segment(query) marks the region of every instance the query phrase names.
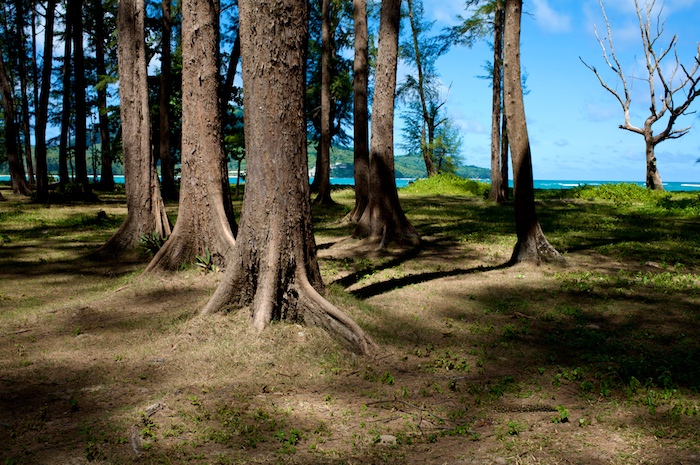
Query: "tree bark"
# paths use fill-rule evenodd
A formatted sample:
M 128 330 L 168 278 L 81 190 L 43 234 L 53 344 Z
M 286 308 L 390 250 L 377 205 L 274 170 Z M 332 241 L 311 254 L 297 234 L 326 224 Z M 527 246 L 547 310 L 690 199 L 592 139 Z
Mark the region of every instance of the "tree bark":
M 18 143 L 18 137 L 19 133 L 15 121 L 15 113 L 13 87 L 6 72 L 4 61 L 0 55 L 0 94 L 2 101 L 4 111 L 5 127 L 5 141 L 7 153 L 8 163 L 10 170 L 12 189 L 15 194 L 29 195 L 30 191 L 25 176 L 24 166 L 19 156 Z
M 61 130 L 59 140 L 59 185 L 64 189 L 71 181 L 68 169 L 70 120 L 71 96 L 71 81 L 70 77 L 71 73 L 72 37 L 72 22 L 68 14 L 65 21 L 64 44 L 62 86 L 63 84 L 62 95 Z
M 48 200 L 48 176 L 47 163 L 46 132 L 50 86 L 50 82 L 53 60 L 53 44 L 54 20 L 56 4 L 56 0 L 48 0 L 46 7 L 44 35 L 44 52 L 42 60 L 42 67 L 41 88 L 36 110 L 35 133 L 35 152 L 37 185 L 36 198 L 38 202 L 44 202 Z
M 314 203 L 327 205 L 336 203 L 331 199 L 330 176 L 331 118 L 331 58 L 332 50 L 330 16 L 330 0 L 321 0 L 322 22 L 322 35 L 321 40 L 322 44 L 321 61 L 321 99 L 320 136 L 319 150 L 317 152 L 317 159 L 314 183 L 318 188 L 318 193 Z
M 151 122 L 148 101 L 147 74 L 144 28 L 145 5 L 143 0 L 120 0 L 117 7 L 118 41 L 118 67 L 120 71 L 120 109 L 122 125 L 122 141 L 127 209 L 127 216 L 118 231 L 96 252 L 96 256 L 107 256 L 120 254 L 125 251 L 137 248 L 143 235 L 156 234 L 164 238 L 170 235 L 171 230 L 160 193 L 157 175 L 151 150 Z
M 502 90 L 501 86 L 502 80 L 502 68 L 501 64 L 503 59 L 503 4 L 502 0 L 495 0 L 494 17 L 494 43 L 492 89 L 492 113 L 491 136 L 491 187 L 489 195 L 489 199 L 497 203 L 503 203 L 506 199 L 503 193 L 507 192 L 507 185 L 504 186 L 504 180 L 502 166 L 504 157 L 501 152 L 503 146 L 502 142 L 501 125 L 501 117 L 503 109 L 501 98 Z M 505 159 L 507 162 L 507 154 Z
M 35 185 L 35 176 L 32 158 L 30 119 L 28 89 L 28 71 L 25 59 L 20 59 L 19 74 L 21 94 L 21 115 L 23 138 L 23 150 L 25 158 L 28 184 Z M 24 7 L 22 0 L 15 0 L 18 28 L 18 37 L 17 37 L 19 53 L 21 57 L 26 57 L 26 39 L 24 29 L 26 23 Z
M 345 218 L 350 221 L 358 223 L 369 202 L 369 143 L 368 120 L 368 82 L 369 72 L 367 11 L 366 0 L 354 0 L 354 69 L 353 79 L 354 101 L 354 165 L 355 203 L 353 209 Z
M 161 0 L 162 18 L 161 57 L 161 69 L 159 95 L 159 151 L 162 185 L 162 194 L 165 200 L 178 200 L 178 193 L 175 182 L 171 153 L 170 132 L 170 100 L 172 92 L 171 59 L 171 4 L 170 0 Z
M 530 148 L 522 90 L 520 59 L 520 28 L 522 9 L 522 0 L 505 0 L 504 67 L 505 113 L 513 161 L 515 214 L 517 241 L 511 259 L 512 263 L 523 262 L 558 261 L 563 262 L 563 258 L 548 242 L 537 219 L 534 195 L 534 186 Z
M 109 119 L 107 101 L 107 90 L 106 85 L 97 87 L 97 103 L 99 118 L 101 153 L 101 171 L 99 185 L 100 189 L 106 191 L 110 191 L 114 189 L 114 178 L 112 164 L 111 138 L 109 127 Z M 107 75 L 105 59 L 105 34 L 103 18 L 104 12 L 102 4 L 102 0 L 93 0 L 93 5 L 95 20 L 95 37 L 94 35 L 95 47 L 96 69 L 99 81 Z
M 230 307 L 249 306 L 254 326 L 261 330 L 273 319 L 298 320 L 322 326 L 355 351 L 365 354 L 374 347 L 370 339 L 355 323 L 322 297 L 323 286 L 317 261 L 310 207 L 304 109 L 305 81 L 304 77 L 307 18 L 307 0 L 239 0 L 240 15 L 247 165 L 247 183 L 239 233 L 232 261 L 219 287 L 202 312 L 208 314 Z
M 401 207 L 395 182 L 393 128 L 394 130 L 394 100 L 395 96 L 399 29 L 401 0 L 383 0 L 381 10 L 375 91 L 373 103 L 373 111 L 370 150 L 370 181 L 369 202 L 354 231 L 354 237 L 369 238 L 379 241 L 379 247 L 383 248 L 393 241 L 401 243 L 416 244 L 420 242 L 420 236 L 406 217 Z
M 664 189 L 661 177 L 657 167 L 657 162 L 655 154 L 655 146 L 651 132 L 651 128 L 649 128 L 648 136 L 646 133 L 645 136 L 646 170 L 646 187 L 649 189 L 663 191 Z
M 70 20 L 73 24 L 74 60 L 74 88 L 75 110 L 75 142 L 74 153 L 76 182 L 80 185 L 83 196 L 90 193 L 90 184 L 88 179 L 87 160 L 87 114 L 85 61 L 83 43 L 83 0 L 68 0 Z
M 226 159 L 221 142 L 221 121 L 219 117 L 218 44 L 218 3 L 205 0 L 184 0 L 182 7 L 182 51 L 183 55 L 182 86 L 182 177 L 178 217 L 173 233 L 148 266 L 146 271 L 161 270 L 176 270 L 184 263 L 193 263 L 197 255 L 204 256 L 208 251 L 216 265 L 225 267 L 235 244 L 234 235 L 236 228 L 231 202 Z

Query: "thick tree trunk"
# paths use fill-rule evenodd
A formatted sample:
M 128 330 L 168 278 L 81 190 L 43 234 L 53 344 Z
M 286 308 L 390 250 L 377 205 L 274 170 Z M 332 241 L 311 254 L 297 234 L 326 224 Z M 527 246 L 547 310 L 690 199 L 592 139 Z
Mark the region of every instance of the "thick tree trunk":
M 13 191 L 16 194 L 20 194 L 29 195 L 30 191 L 25 176 L 24 166 L 19 156 L 18 143 L 18 137 L 19 133 L 15 121 L 15 114 L 13 88 L 6 72 L 4 62 L 0 55 L 0 94 L 2 101 L 4 111 L 5 127 L 5 141 Z
M 97 104 L 99 116 L 100 137 L 101 149 L 101 171 L 99 185 L 100 189 L 106 191 L 110 191 L 114 189 L 114 178 L 112 164 L 111 139 L 109 128 L 109 119 L 107 103 L 107 91 L 106 86 L 99 86 L 97 90 Z M 93 7 L 95 19 L 95 49 L 96 69 L 99 80 L 107 74 L 105 61 L 104 38 L 105 31 L 103 21 L 104 9 L 103 11 L 102 0 L 93 0 Z
M 355 229 L 353 236 L 363 238 L 368 237 L 379 241 L 380 248 L 386 247 L 392 241 L 403 243 L 416 244 L 420 242 L 420 236 L 406 217 L 401 207 L 395 182 L 393 128 L 394 130 L 394 99 L 395 95 L 400 14 L 401 0 L 383 0 L 381 10 L 380 29 L 372 123 L 370 151 L 370 180 L 369 203 Z
M 503 43 L 503 4 L 502 0 L 496 0 L 494 12 L 494 43 L 492 89 L 492 113 L 491 136 L 491 187 L 489 195 L 489 199 L 497 203 L 503 203 L 506 199 L 503 193 L 507 192 L 507 185 L 504 186 L 502 163 L 503 158 L 501 153 L 502 145 L 501 123 L 502 105 L 501 97 L 502 69 L 501 65 L 503 57 L 502 49 Z
M 314 183 L 318 178 L 318 194 L 314 201 L 318 204 L 331 204 L 336 203 L 331 199 L 330 177 L 331 119 L 331 52 L 332 54 L 330 15 L 330 0 L 322 0 L 322 33 L 321 72 L 321 99 L 320 142 L 317 156 L 316 173 Z
M 317 261 L 310 207 L 304 112 L 304 65 L 307 6 L 306 0 L 239 0 L 240 16 L 247 163 L 247 183 L 240 228 L 233 259 L 219 287 L 202 313 L 206 314 L 232 307 L 249 306 L 254 325 L 261 330 L 273 319 L 298 320 L 321 325 L 355 351 L 366 354 L 374 345 L 358 325 L 319 295 L 323 288 Z
M 358 222 L 369 202 L 369 142 L 368 119 L 368 78 L 369 74 L 367 10 L 366 0 L 354 0 L 354 65 L 353 83 L 354 99 L 354 161 L 355 203 L 351 212 L 346 217 L 347 221 Z
M 91 190 L 88 178 L 87 161 L 87 114 L 85 60 L 83 46 L 83 20 L 82 16 L 83 0 L 68 0 L 71 16 L 70 20 L 73 24 L 74 58 L 74 87 L 75 109 L 75 148 L 74 153 L 76 182 L 80 185 L 83 195 L 88 194 Z
M 170 101 L 172 90 L 171 63 L 171 16 L 170 12 L 171 4 L 170 0 L 161 0 L 162 18 L 161 59 L 161 69 L 159 95 L 159 154 L 161 170 L 162 188 L 162 194 L 165 200 L 178 200 L 178 192 L 176 188 L 171 154 L 170 133 Z
M 44 52 L 42 60 L 42 69 L 41 88 L 37 105 L 35 127 L 35 151 L 37 186 L 37 202 L 44 202 L 48 200 L 48 176 L 47 163 L 46 132 L 50 86 L 50 82 L 53 60 L 53 43 L 54 19 L 56 4 L 56 0 L 48 0 L 46 8 L 44 35 Z
M 530 147 L 522 92 L 520 58 L 520 27 L 522 7 L 522 0 L 505 0 L 504 73 L 505 101 L 505 112 L 512 155 L 514 178 L 514 195 L 517 242 L 511 259 L 512 263 L 519 262 L 563 261 L 562 257 L 548 242 L 537 219 L 535 206 L 533 177 Z
M 204 256 L 208 250 L 217 266 L 226 266 L 235 243 L 234 236 L 236 225 L 232 210 L 225 155 L 221 143 L 221 128 L 217 61 L 218 39 L 218 2 L 199 0 L 184 0 L 182 7 L 182 45 L 183 49 L 182 92 L 183 115 L 182 120 L 182 177 L 178 217 L 173 233 L 145 270 L 176 270 L 184 263 L 194 263 L 196 255 Z
M 119 88 L 122 129 L 122 148 L 124 163 L 127 215 L 119 230 L 95 254 L 99 256 L 115 255 L 137 247 L 144 235 L 156 234 L 164 238 L 170 235 L 171 230 L 160 193 L 157 175 L 151 150 L 151 122 L 148 101 L 146 55 L 144 29 L 144 21 L 145 11 L 144 0 L 120 0 L 118 4 L 117 16 L 118 32 L 118 67 L 120 71 L 120 84 Z
M 661 177 L 658 171 L 655 153 L 655 144 L 650 140 L 651 136 L 650 133 L 648 138 L 645 134 L 646 172 L 646 186 L 648 189 L 664 191 L 664 189 Z

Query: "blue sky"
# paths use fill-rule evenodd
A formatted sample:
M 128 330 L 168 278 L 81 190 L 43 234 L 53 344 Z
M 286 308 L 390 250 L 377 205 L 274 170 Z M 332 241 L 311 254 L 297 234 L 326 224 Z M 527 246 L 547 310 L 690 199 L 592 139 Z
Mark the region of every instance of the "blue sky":
M 525 0 L 522 28 L 522 66 L 528 74 L 525 102 L 532 153 L 534 179 L 645 181 L 644 142 L 642 136 L 617 128 L 624 121 L 621 107 L 615 98 L 601 87 L 595 75 L 582 64 L 579 57 L 599 69 L 612 87 L 616 85 L 614 74 L 606 68 L 600 46 L 594 34 L 594 24 L 601 36 L 605 36 L 605 24 L 597 0 Z M 492 57 L 488 44 L 482 43 L 470 49 L 458 46 L 439 59 L 437 65 L 447 96 L 447 111 L 462 129 L 463 143 L 462 153 L 466 163 L 484 167 L 490 167 L 490 90 L 488 81 L 477 78 L 484 73 L 482 66 Z M 659 171 L 664 182 L 700 181 L 700 120 L 697 114 L 680 119 L 676 127 L 695 126 L 682 139 L 665 141 L 656 147 Z M 605 7 L 610 20 L 615 50 L 627 76 L 643 76 L 641 40 L 633 0 L 607 0 Z M 675 33 L 678 37 L 678 52 L 681 62 L 690 68 L 700 40 L 700 0 L 667 0 L 661 14 L 666 21 L 662 44 L 667 45 Z M 424 0 L 426 18 L 436 21 L 433 32 L 438 34 L 444 26 L 456 24 L 456 16 L 464 13 L 464 0 Z M 648 85 L 642 79 L 630 79 L 633 83 L 632 125 L 641 126 L 649 108 Z M 700 98 L 691 109 L 700 110 Z M 670 55 L 666 60 L 669 67 L 674 58 Z

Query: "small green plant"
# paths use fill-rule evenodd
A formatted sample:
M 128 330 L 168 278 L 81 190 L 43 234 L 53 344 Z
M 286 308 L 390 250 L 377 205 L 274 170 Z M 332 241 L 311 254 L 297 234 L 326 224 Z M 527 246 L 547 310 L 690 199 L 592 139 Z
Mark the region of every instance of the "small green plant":
M 383 384 L 392 385 L 394 384 L 394 380 L 393 376 L 390 372 L 386 371 L 381 377 L 380 380 Z
M 142 234 L 140 238 L 140 243 L 141 247 L 147 251 L 150 255 L 154 255 L 161 249 L 165 242 L 167 238 L 163 238 L 158 232 L 154 231 L 146 234 Z
M 196 262 L 195 264 L 205 272 L 214 272 L 218 271 L 218 268 L 214 262 L 214 257 L 211 253 L 207 246 L 203 255 L 195 255 Z
M 561 423 L 565 423 L 569 421 L 569 414 L 568 409 L 561 405 L 557 405 L 556 407 L 558 414 L 552 418 L 552 422 L 557 424 Z

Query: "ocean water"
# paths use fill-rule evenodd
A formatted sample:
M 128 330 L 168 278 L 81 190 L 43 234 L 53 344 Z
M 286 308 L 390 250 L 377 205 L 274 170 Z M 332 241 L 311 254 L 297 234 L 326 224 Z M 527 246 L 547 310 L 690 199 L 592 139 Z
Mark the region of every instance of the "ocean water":
M 616 184 L 624 181 L 596 181 L 574 180 L 534 180 L 534 187 L 537 189 L 569 189 L 584 185 L 589 185 Z M 665 190 L 670 191 L 700 191 L 700 181 L 690 181 L 686 182 L 663 182 Z M 354 186 L 354 178 L 331 178 L 331 185 L 341 185 Z M 415 180 L 415 178 L 396 178 L 396 186 L 400 188 L 406 186 Z M 120 183 L 124 183 L 124 177 L 119 175 L 115 175 L 115 182 Z M 10 175 L 0 175 L 0 181 L 10 181 Z M 236 185 L 237 177 L 229 177 L 229 181 L 232 185 Z M 636 182 L 639 186 L 644 186 L 645 182 Z M 484 182 L 489 182 L 489 180 L 478 180 Z M 512 179 L 509 184 L 512 188 Z M 310 181 L 314 180 L 311 177 Z

